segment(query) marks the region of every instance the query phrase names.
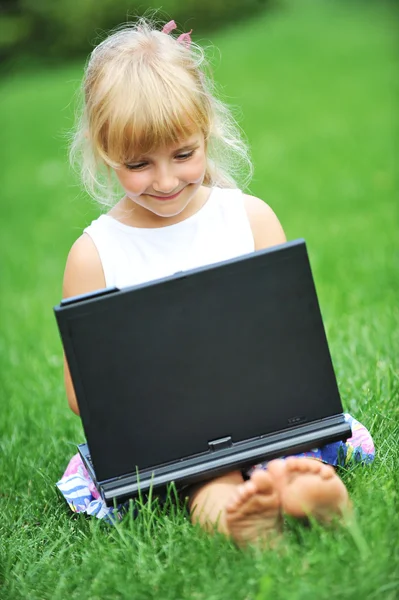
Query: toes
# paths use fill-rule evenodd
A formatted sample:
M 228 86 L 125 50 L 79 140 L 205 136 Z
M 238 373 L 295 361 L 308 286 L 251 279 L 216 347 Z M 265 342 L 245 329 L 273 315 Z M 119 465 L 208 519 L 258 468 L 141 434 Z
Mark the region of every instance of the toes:
M 248 498 L 249 498 L 256 493 L 256 488 L 255 484 L 251 481 L 248 481 L 243 484 L 238 486 L 236 493 L 237 493 L 236 500 L 237 503 L 242 503 L 248 500 Z
M 286 460 L 282 459 L 274 459 L 268 463 L 267 467 L 267 471 L 271 476 L 274 482 L 279 486 L 285 478 L 286 474 Z M 255 470 L 254 474 L 257 472 Z
M 240 506 L 244 503 L 252 496 L 256 493 L 256 487 L 254 483 L 250 480 L 238 486 L 237 487 L 232 498 L 226 507 L 226 510 L 231 511 L 238 510 Z
M 285 459 L 277 459 L 269 462 L 267 470 L 270 474 L 275 485 L 279 490 L 292 480 L 292 478 L 299 474 L 308 474 L 317 475 L 325 480 L 330 479 L 336 475 L 334 467 L 326 464 L 317 459 L 304 457 L 297 457 L 293 456 Z M 255 470 L 254 475 L 258 472 Z
M 321 478 L 326 480 L 336 476 L 336 472 L 334 468 L 330 465 L 324 464 L 323 463 L 320 472 L 320 474 Z
M 273 492 L 269 495 L 264 495 L 258 494 L 248 500 L 247 507 L 248 513 L 265 513 L 270 512 L 274 517 L 274 513 L 279 507 L 279 499 L 276 493 Z
M 272 492 L 274 488 L 273 483 L 272 477 L 268 472 L 261 469 L 256 469 L 253 473 L 250 479 L 247 483 L 253 485 L 256 491 L 262 494 L 267 494 Z
M 321 472 L 323 465 L 319 460 L 310 458 L 300 457 L 288 457 L 286 460 L 286 468 L 288 472 L 292 474 L 297 473 L 301 473 L 318 474 Z
M 254 472 L 249 480 L 237 487 L 231 500 L 226 506 L 226 510 L 229 512 L 240 510 L 242 506 L 246 504 L 256 497 L 267 498 L 274 493 L 273 481 L 270 474 L 260 469 Z
M 266 495 L 258 493 L 248 497 L 245 502 L 237 502 L 226 506 L 226 511 L 230 518 L 239 518 L 262 515 L 262 519 L 266 518 L 266 517 L 275 519 L 280 506 L 279 496 L 274 492 Z

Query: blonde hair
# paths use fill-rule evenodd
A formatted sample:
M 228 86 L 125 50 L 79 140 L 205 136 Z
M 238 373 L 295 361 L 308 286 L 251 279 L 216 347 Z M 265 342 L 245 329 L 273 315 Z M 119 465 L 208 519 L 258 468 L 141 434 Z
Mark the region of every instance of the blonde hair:
M 207 65 L 204 50 L 192 41 L 189 48 L 169 34 L 164 34 L 152 20 L 141 18 L 134 24 L 128 24 L 117 30 L 96 47 L 89 58 L 83 82 L 83 109 L 73 136 L 70 152 L 72 165 L 79 167 L 83 183 L 89 194 L 101 203 L 110 206 L 116 198 L 114 171 L 139 154 L 144 154 L 163 145 L 174 144 L 200 130 L 206 139 L 207 161 L 204 184 L 208 186 L 234 187 L 247 185 L 252 175 L 252 167 L 246 143 L 242 140 L 239 129 L 229 109 L 215 96 L 213 80 L 207 75 Z

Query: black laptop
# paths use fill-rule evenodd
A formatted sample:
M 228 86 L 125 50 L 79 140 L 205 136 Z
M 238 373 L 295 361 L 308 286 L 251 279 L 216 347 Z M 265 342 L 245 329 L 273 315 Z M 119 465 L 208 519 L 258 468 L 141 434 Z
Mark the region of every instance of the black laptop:
M 162 488 L 173 481 L 178 488 L 280 456 L 297 453 L 350 437 L 352 431 L 345 419 L 323 325 L 305 243 L 298 240 L 220 263 L 184 272 L 159 280 L 123 289 L 107 289 L 91 294 L 63 300 L 55 312 L 76 394 L 87 442 L 79 446 L 80 453 L 103 498 L 110 505 L 149 490 Z

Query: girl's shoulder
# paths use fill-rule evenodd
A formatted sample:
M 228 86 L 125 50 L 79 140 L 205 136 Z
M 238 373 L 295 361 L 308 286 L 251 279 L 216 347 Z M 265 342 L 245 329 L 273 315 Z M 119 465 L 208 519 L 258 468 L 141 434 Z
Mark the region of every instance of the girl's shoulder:
M 99 254 L 95 245 L 88 234 L 83 233 L 75 242 L 69 252 L 64 273 L 63 288 L 63 296 L 64 298 L 86 293 L 106 287 L 102 265 Z
M 255 250 L 259 250 L 265 248 L 283 243 L 287 240 L 283 229 L 276 215 L 269 205 L 262 200 L 254 196 L 243 194 L 244 205 L 254 238 L 255 246 Z

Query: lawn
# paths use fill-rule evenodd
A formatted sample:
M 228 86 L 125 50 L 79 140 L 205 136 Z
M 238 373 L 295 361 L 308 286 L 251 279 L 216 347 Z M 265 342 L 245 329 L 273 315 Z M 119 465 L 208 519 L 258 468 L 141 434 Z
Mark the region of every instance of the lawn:
M 129 515 L 116 527 L 70 513 L 54 486 L 83 435 L 79 420 L 67 407 L 63 387 L 61 346 L 51 307 L 60 300 L 63 270 L 69 247 L 100 210 L 81 193 L 66 160 L 66 134 L 72 125 L 74 96 L 85 62 L 7 76 L 1 83 L 2 174 L 2 214 L 0 224 L 0 389 L 2 409 L 0 427 L 0 597 L 4 600 L 85 599 L 247 599 L 396 599 L 399 595 L 399 540 L 398 265 L 398 221 L 395 200 L 395 146 L 397 131 L 397 63 L 393 7 L 389 3 L 287 0 L 263 16 L 222 32 L 212 40 L 222 53 L 215 55 L 216 78 L 226 99 L 242 113 L 241 123 L 251 144 L 256 171 L 249 191 L 267 201 L 279 216 L 289 239 L 306 238 L 344 408 L 370 428 L 378 450 L 374 465 L 342 473 L 355 504 L 356 525 L 326 529 L 287 523 L 284 543 L 275 550 L 239 550 L 221 535 L 209 536 L 191 526 L 183 510 L 172 505 L 163 510 L 145 506 L 136 520 Z

